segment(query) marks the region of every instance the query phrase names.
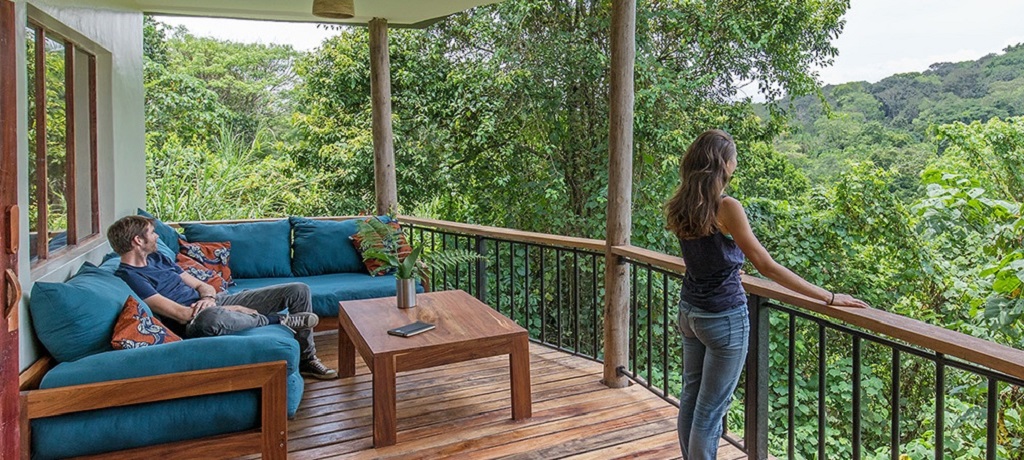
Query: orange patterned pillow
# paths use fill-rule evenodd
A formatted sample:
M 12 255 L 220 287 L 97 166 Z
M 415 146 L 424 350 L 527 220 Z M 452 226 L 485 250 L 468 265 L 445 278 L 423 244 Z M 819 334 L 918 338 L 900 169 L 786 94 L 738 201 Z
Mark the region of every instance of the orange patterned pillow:
M 191 275 L 201 281 L 215 288 L 216 292 L 221 292 L 226 290 L 226 282 L 221 275 L 215 271 L 205 267 L 197 261 L 181 253 L 176 255 L 176 263 L 183 271 Z
M 158 318 L 151 316 L 149 312 L 141 306 L 134 297 L 129 295 L 115 325 L 111 345 L 116 350 L 137 348 L 180 341 L 182 339 L 163 325 Z
M 229 265 L 229 261 L 231 253 L 231 242 L 192 242 L 194 243 L 180 242 L 180 253 L 194 260 L 207 269 L 215 272 L 223 278 L 225 288 L 234 285 L 234 283 Z
M 401 229 L 400 225 L 396 220 L 392 220 L 386 224 L 400 233 L 397 242 L 397 248 L 387 248 L 396 251 L 399 260 L 403 260 L 412 252 L 412 248 Z M 373 259 L 363 259 L 365 265 L 367 269 L 372 276 L 383 274 L 391 274 L 393 269 L 380 272 L 377 271 L 385 264 L 379 260 Z M 350 237 L 358 253 L 362 256 L 362 239 L 358 233 Z M 384 243 L 374 246 L 384 249 Z M 375 219 L 378 217 L 370 217 L 365 220 Z

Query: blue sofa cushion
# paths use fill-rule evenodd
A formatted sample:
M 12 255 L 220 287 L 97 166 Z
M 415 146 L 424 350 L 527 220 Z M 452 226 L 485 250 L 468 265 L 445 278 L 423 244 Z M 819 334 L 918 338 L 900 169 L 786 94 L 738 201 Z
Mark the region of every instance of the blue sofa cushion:
M 176 254 L 179 250 L 179 241 L 182 237 L 180 233 L 151 214 L 142 209 L 138 209 L 138 215 L 153 219 L 154 219 L 154 223 L 155 231 L 158 235 L 160 239 L 167 247 L 170 252 L 170 257 L 173 261 L 174 257 L 173 254 Z
M 293 232 L 292 255 L 291 267 L 293 276 L 311 276 L 335 273 L 364 272 L 365 268 L 361 258 L 349 238 L 356 233 L 356 220 L 337 221 L 315 220 L 299 217 L 289 218 Z
M 258 427 L 260 414 L 257 391 L 238 392 L 143 404 L 117 408 L 97 410 L 32 421 L 32 442 L 33 458 L 58 458 L 92 454 L 234 432 Z M 80 384 L 271 361 L 286 361 L 288 374 L 287 409 L 289 418 L 294 415 L 302 398 L 304 382 L 298 372 L 298 345 L 289 329 L 276 325 L 247 330 L 235 335 L 191 339 L 166 345 L 97 354 L 77 361 L 59 364 L 46 374 L 40 385 L 44 389 Z
M 38 282 L 34 284 L 29 302 L 29 310 L 34 330 L 38 338 L 54 358 L 59 362 L 75 361 L 94 354 L 112 350 L 110 343 L 114 325 L 126 299 L 132 295 L 151 316 L 151 310 L 131 290 L 123 281 L 107 271 L 85 263 L 77 274 L 65 283 Z
M 338 317 L 338 301 L 395 296 L 396 292 L 396 281 L 393 275 L 385 275 L 373 277 L 365 273 L 342 273 L 294 278 L 271 278 L 238 280 L 236 285 L 228 291 L 234 293 L 247 289 L 251 289 L 289 282 L 301 282 L 307 284 L 310 288 L 312 296 L 313 312 L 322 317 Z M 422 286 L 417 284 L 417 292 L 423 292 Z
M 291 226 L 286 218 L 278 221 L 212 225 L 202 224 L 183 224 L 186 239 L 191 242 L 217 242 L 230 241 L 232 250 L 229 266 L 234 278 L 291 277 Z

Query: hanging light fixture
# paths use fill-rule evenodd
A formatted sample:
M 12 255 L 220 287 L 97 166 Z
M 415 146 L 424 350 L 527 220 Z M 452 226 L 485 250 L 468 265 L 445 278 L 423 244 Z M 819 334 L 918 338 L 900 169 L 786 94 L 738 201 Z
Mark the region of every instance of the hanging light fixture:
M 313 0 L 312 13 L 315 16 L 334 19 L 349 19 L 354 17 L 354 0 Z

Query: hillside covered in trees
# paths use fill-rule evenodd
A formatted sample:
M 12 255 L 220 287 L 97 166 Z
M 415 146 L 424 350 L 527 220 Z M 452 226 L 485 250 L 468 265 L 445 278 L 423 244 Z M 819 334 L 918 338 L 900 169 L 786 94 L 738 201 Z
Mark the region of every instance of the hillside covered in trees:
M 946 147 L 936 137 L 938 126 L 955 122 L 966 123 L 1024 115 L 1024 44 L 1019 44 L 973 61 L 932 64 L 927 71 L 892 75 L 876 83 L 856 82 L 825 86 L 822 91 L 827 107 L 818 96 L 810 95 L 791 99 L 790 130 L 775 140 L 775 147 L 814 179 L 826 179 L 845 169 L 846 160 L 869 160 L 879 167 L 896 170 L 901 192 L 911 196 L 917 178 L 924 166 Z

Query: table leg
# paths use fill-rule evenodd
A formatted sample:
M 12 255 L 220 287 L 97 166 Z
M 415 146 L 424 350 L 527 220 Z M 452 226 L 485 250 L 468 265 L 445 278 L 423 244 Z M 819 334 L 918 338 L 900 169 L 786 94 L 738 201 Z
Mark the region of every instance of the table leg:
M 339 322 L 338 333 L 338 370 L 340 378 L 355 376 L 355 350 L 354 343 Z
M 396 413 L 396 371 L 394 358 L 390 356 L 374 357 L 372 370 L 373 380 L 373 444 L 375 448 L 393 445 L 397 442 Z
M 532 417 L 532 400 L 530 378 L 529 348 L 527 336 L 523 334 L 512 339 L 510 355 L 510 368 L 512 407 L 512 416 L 514 420 L 520 420 Z

